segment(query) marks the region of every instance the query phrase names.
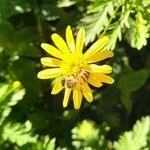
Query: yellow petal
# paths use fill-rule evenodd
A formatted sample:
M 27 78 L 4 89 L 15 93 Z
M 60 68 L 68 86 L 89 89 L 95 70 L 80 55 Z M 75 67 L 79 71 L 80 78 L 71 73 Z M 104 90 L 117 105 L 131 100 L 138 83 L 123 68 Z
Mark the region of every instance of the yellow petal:
M 46 52 L 55 57 L 58 58 L 62 59 L 63 58 L 63 54 L 56 48 L 51 45 L 46 43 L 42 43 L 41 46 Z
M 93 100 L 93 98 L 92 91 L 87 83 L 84 83 L 82 86 L 82 91 L 84 96 L 88 102 L 92 102 Z
M 67 107 L 69 98 L 71 93 L 71 89 L 70 89 L 66 87 L 65 89 L 65 93 L 63 101 L 63 107 Z
M 66 29 L 66 41 L 69 48 L 71 52 L 75 52 L 75 44 L 73 34 L 70 26 L 69 25 Z
M 80 29 L 77 35 L 76 42 L 76 52 L 80 54 L 81 53 L 82 53 L 83 48 L 85 40 L 85 29 L 84 28 L 80 28 Z
M 106 36 L 105 36 L 101 38 L 96 41 L 84 54 L 86 57 L 90 57 L 88 55 L 94 54 L 103 49 L 105 45 L 109 42 L 109 38 Z
M 101 73 L 108 74 L 112 72 L 112 67 L 108 65 L 100 65 L 93 64 L 89 65 L 89 68 L 90 72 Z
M 79 109 L 81 105 L 82 99 L 82 94 L 80 90 L 78 90 L 74 89 L 73 92 L 73 97 L 74 107 L 75 109 Z
M 65 87 L 63 87 L 61 82 L 61 78 L 57 79 L 57 80 L 52 89 L 51 95 L 52 94 L 54 95 L 57 94 Z
M 101 87 L 103 84 L 99 81 L 100 80 L 92 75 L 91 74 L 88 80 L 89 83 L 95 87 Z
M 47 69 L 40 71 L 37 75 L 38 78 L 43 79 L 47 79 L 54 78 L 60 75 L 61 73 L 61 72 L 60 68 L 50 68 L 52 69 Z
M 53 67 L 59 67 L 62 63 L 62 61 L 58 59 L 49 57 L 43 57 L 42 59 L 41 57 L 41 62 L 44 66 Z
M 114 79 L 107 75 L 101 74 L 95 74 L 95 75 L 100 81 L 104 83 L 111 84 L 114 82 Z
M 56 46 L 63 54 L 67 54 L 71 52 L 70 51 L 67 45 L 63 39 L 63 38 L 58 35 L 59 34 L 54 33 L 54 35 L 53 33 L 51 37 Z
M 89 55 L 88 54 L 86 61 L 87 59 L 88 63 L 91 63 L 100 61 L 110 57 L 113 57 L 113 52 L 111 51 L 100 51 L 100 52 Z

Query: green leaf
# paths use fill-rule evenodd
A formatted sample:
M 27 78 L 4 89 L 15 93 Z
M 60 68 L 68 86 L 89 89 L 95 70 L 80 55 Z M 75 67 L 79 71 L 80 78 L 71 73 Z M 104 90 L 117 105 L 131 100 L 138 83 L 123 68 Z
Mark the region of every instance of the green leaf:
M 96 126 L 94 122 L 92 121 L 87 120 L 83 120 L 82 122 L 77 125 L 77 126 L 73 128 L 71 132 L 72 132 L 72 140 L 73 138 L 72 144 L 77 150 L 80 149 L 82 149 L 86 147 L 90 147 L 92 149 L 99 149 L 103 150 L 105 146 L 104 145 L 104 136 L 99 134 L 101 133 L 100 132 L 98 128 L 96 128 Z
M 125 27 L 129 28 L 130 26 L 128 20 L 130 14 L 130 10 L 126 10 L 128 11 L 124 12 L 124 14 L 122 14 L 119 20 L 120 21 L 114 22 L 116 23 L 112 26 L 114 26 L 111 34 L 110 35 L 110 40 L 106 47 L 106 49 L 110 49 L 112 50 L 114 49 L 116 45 L 117 40 L 118 38 L 120 42 L 122 39 L 122 29 Z
M 1 5 L 0 10 L 0 16 L 3 18 L 8 18 L 12 16 L 16 15 L 20 13 L 29 12 L 31 11 L 34 3 L 34 0 L 19 0 L 21 1 L 15 0 L 12 1 L 8 0 L 1 0 L 0 3 L 0 7 Z
M 25 43 L 33 41 L 39 38 L 38 32 L 36 28 L 31 26 L 26 26 L 28 27 L 23 28 L 16 32 L 14 36 L 15 40 L 16 43 L 20 43 L 25 42 Z
M 15 81 L 13 84 L 13 85 L 4 84 L 0 84 L 0 95 L 1 93 L 0 98 L 0 107 L 10 106 L 14 106 L 18 101 L 22 99 L 25 93 L 25 89 L 19 87 L 21 87 L 21 86 L 19 81 Z M 16 86 L 17 84 L 17 88 Z
M 126 36 L 127 36 L 127 39 L 133 48 L 137 48 L 138 50 L 140 49 L 147 44 L 147 38 L 149 38 L 148 29 L 147 20 L 144 19 L 141 13 L 142 12 L 137 12 L 136 16 L 135 17 L 136 20 L 134 21 L 132 18 L 130 21 L 132 25 L 131 27 L 131 31 L 130 29 L 129 31 Z
M 57 5 L 57 6 L 61 8 L 62 7 L 69 7 L 77 3 L 76 2 L 75 0 L 58 0 Z
M 11 68 L 10 66 L 10 70 L 12 74 L 17 80 L 21 81 L 22 84 L 25 88 L 29 90 L 33 93 L 38 94 L 36 95 L 41 95 L 42 92 L 41 87 L 40 81 L 41 82 L 37 77 L 38 70 L 37 69 L 37 65 L 34 61 L 26 59 L 21 58 L 19 59 L 18 59 L 13 62 Z
M 26 27 L 22 29 L 21 29 L 14 34 L 14 40 L 15 38 L 13 45 L 14 43 L 13 48 L 13 50 L 15 55 L 24 56 L 31 58 L 32 56 L 32 58 L 39 57 L 41 56 L 40 49 L 35 45 L 35 41 L 38 40 L 39 36 L 37 29 L 33 27 L 29 26 L 27 27 Z M 12 49 L 8 52 L 11 54 L 12 54 Z
M 94 122 L 86 120 L 85 120 L 76 127 L 72 129 L 72 138 L 75 139 L 79 139 L 87 141 L 90 141 L 95 139 L 98 138 L 99 134 L 99 130 L 95 128 L 95 126 Z
M 142 69 L 144 70 L 134 71 L 133 71 L 129 73 L 121 78 L 118 84 L 118 88 L 120 89 L 122 93 L 121 94 L 121 98 L 122 102 L 127 110 L 128 110 L 128 113 L 130 113 L 132 106 L 132 102 L 130 96 L 132 92 L 137 90 L 138 89 L 142 86 L 143 86 L 146 80 L 149 76 L 149 70 L 148 70 Z
M 13 56 L 19 55 L 20 56 L 35 57 L 39 57 L 41 56 L 40 49 L 35 45 L 35 41 L 39 38 L 39 35 L 37 29 L 33 27 L 29 26 L 21 29 L 15 32 L 14 28 L 13 27 L 9 22 L 3 21 L 1 22 L 0 23 L 0 45 L 8 55 Z
M 48 21 L 52 21 L 60 18 L 62 13 L 62 10 L 55 6 L 56 5 L 48 4 L 43 4 L 42 6 L 41 4 L 40 11 L 41 14 L 40 14 L 43 19 Z
M 38 141 L 36 144 L 32 145 L 30 150 L 55 150 L 55 140 L 56 142 L 55 138 L 51 139 L 47 136 L 43 137 L 45 138 L 42 138 L 39 140 Z
M 17 12 L 16 10 L 15 12 L 14 5 L 13 1 L 7 0 L 1 0 L 0 3 L 0 7 L 1 5 L 0 10 L 0 17 L 5 18 L 7 18 L 18 13 Z
M 19 146 L 26 145 L 24 144 L 31 143 L 36 143 L 37 139 L 37 136 L 33 136 L 31 130 L 32 127 L 30 122 L 28 121 L 26 122 L 24 123 L 26 124 L 15 123 L 14 124 L 10 123 L 10 122 L 3 125 L 2 137 L 4 141 L 8 141 L 7 140 L 18 145 Z
M 112 1 L 108 1 L 106 2 L 105 2 L 100 5 L 97 5 L 99 6 L 92 8 L 94 9 L 89 10 L 89 15 L 85 16 L 82 20 L 81 18 L 81 26 L 85 26 L 86 30 L 86 46 L 89 43 L 94 41 L 96 36 L 100 34 L 100 33 L 104 28 L 108 22 L 108 14 L 110 15 L 112 14 L 114 10 L 113 7 L 114 9 L 113 3 Z
M 0 84 L 0 124 L 2 124 L 5 119 L 9 114 L 11 110 L 11 107 L 17 104 L 18 102 L 18 101 L 22 100 L 25 93 L 25 89 L 22 88 L 20 82 L 18 81 L 16 81 L 12 84 L 14 85 L 4 84 Z
M 8 84 L 1 83 L 0 86 L 0 103 L 2 100 L 2 98 L 5 93 L 7 90 L 9 86 Z
M 147 139 L 147 135 L 150 131 L 150 118 L 148 115 L 147 117 L 143 117 L 139 122 L 138 120 L 134 126 L 132 131 L 126 132 L 121 136 L 120 137 L 118 141 L 116 142 L 114 142 L 114 149 L 117 150 L 142 150 L 140 149 L 146 147 L 148 138 Z
M 9 22 L 5 20 L 0 20 L 0 47 L 6 47 L 7 48 L 12 47 L 13 35 L 15 31 L 15 30 L 12 24 Z
M 39 58 L 42 56 L 41 51 L 41 49 L 33 43 L 31 42 L 29 43 L 21 43 L 18 50 L 19 52 L 19 56 L 24 56 L 30 58 L 34 58 L 38 57 Z
M 119 87 L 121 91 L 123 91 L 127 93 L 134 91 L 141 87 L 145 82 L 149 75 L 149 70 L 143 69 L 142 70 L 134 71 L 131 72 L 121 78 L 118 84 L 118 88 Z

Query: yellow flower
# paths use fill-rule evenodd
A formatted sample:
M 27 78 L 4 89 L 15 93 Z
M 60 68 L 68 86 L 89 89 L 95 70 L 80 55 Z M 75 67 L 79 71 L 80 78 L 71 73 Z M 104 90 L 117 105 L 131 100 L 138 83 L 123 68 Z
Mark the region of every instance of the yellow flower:
M 53 57 L 45 57 L 41 58 L 41 63 L 46 66 L 50 68 L 43 70 L 38 73 L 38 78 L 43 79 L 47 79 L 56 78 L 51 94 L 58 94 L 63 88 L 65 91 L 63 102 L 63 107 L 67 107 L 69 98 L 72 91 L 73 94 L 73 101 L 75 109 L 79 109 L 81 105 L 83 95 L 88 102 L 93 102 L 93 96 L 92 91 L 89 84 L 95 87 L 101 87 L 104 83 L 111 84 L 115 81 L 111 77 L 106 74 L 112 73 L 112 67 L 108 65 L 101 65 L 93 64 L 97 62 L 113 56 L 113 51 L 103 50 L 103 49 L 108 42 L 109 38 L 105 36 L 103 38 L 99 39 L 87 50 L 83 54 L 83 50 L 85 39 L 85 28 L 80 28 L 75 41 L 73 35 L 70 25 L 66 29 L 66 42 L 56 33 L 52 34 L 51 37 L 56 47 L 46 43 L 41 43 L 41 47 Z

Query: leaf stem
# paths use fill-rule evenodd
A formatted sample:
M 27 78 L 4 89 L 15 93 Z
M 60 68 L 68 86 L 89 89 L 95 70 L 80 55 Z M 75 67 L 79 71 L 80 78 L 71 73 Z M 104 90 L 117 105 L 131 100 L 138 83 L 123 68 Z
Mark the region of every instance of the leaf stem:
M 116 14 L 119 9 L 122 5 L 118 5 L 111 16 L 104 30 L 100 36 L 100 39 L 103 35 L 104 37 L 104 35 L 108 29 L 112 21 L 112 20 Z
M 44 34 L 43 31 L 41 20 L 39 13 L 40 10 L 39 9 L 40 2 L 38 0 L 36 1 L 36 5 L 34 11 L 34 12 L 36 16 L 37 24 L 37 29 L 39 33 L 41 42 L 43 41 Z

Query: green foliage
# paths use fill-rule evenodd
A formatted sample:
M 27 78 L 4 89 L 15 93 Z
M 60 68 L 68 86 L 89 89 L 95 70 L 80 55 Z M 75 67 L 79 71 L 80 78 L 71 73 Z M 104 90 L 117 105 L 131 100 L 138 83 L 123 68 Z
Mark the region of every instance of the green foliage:
M 140 13 L 142 12 L 137 12 L 136 16 L 135 17 L 136 20 L 132 20 L 131 18 L 131 21 L 130 21 L 132 25 L 130 30 L 129 33 L 129 37 L 130 35 L 129 41 L 132 47 L 139 49 L 140 49 L 147 44 L 147 42 L 146 38 L 148 38 L 149 37 L 147 25 L 147 20 L 143 18 L 142 14 Z
M 100 34 L 101 32 L 106 26 L 109 20 L 108 18 L 108 14 L 110 15 L 112 14 L 114 10 L 113 7 L 114 7 L 113 5 L 113 1 L 107 0 L 109 1 L 98 1 L 98 2 L 96 1 L 93 7 L 89 8 L 88 12 L 87 13 L 89 14 L 82 19 L 81 20 L 81 25 L 84 25 L 86 29 L 86 46 L 89 42 L 93 42 L 95 40 L 96 36 Z
M 57 6 L 60 7 L 69 7 L 75 4 L 77 2 L 74 0 L 75 1 L 71 0 L 58 0 L 58 2 Z
M 104 136 L 99 133 L 100 132 L 98 128 L 96 128 L 94 122 L 86 120 L 85 120 L 82 122 L 76 127 L 72 129 L 72 135 L 73 143 L 72 141 L 73 146 L 77 149 L 80 149 L 85 148 L 85 149 L 89 147 L 90 149 L 90 147 L 94 149 L 104 149 L 103 145 L 104 143 Z
M 12 106 L 16 105 L 18 102 L 18 101 L 22 100 L 23 97 L 25 93 L 25 89 L 21 88 L 21 85 L 19 81 L 16 81 L 12 84 L 14 85 L 4 84 L 0 84 L 0 111 L 1 109 L 0 114 L 0 124 L 2 124 L 5 119 L 9 114 L 11 110 Z
M 3 130 L 1 134 L 3 135 L 1 135 L 4 141 L 8 141 L 7 140 L 18 145 L 19 146 L 21 146 L 28 143 L 36 143 L 36 136 L 32 136 L 31 133 L 31 127 L 32 127 L 30 122 L 28 121 L 23 124 L 23 125 L 18 123 L 10 124 L 12 123 L 7 123 L 3 125 L 3 127 L 4 125 Z
M 134 150 L 149 149 L 150 145 L 149 117 L 150 111 L 150 87 L 149 89 L 150 74 L 149 70 L 150 66 L 150 54 L 148 42 L 150 30 L 149 26 L 150 22 L 149 18 L 150 14 L 150 4 L 149 0 L 50 0 L 0 0 L 0 150 L 67 150 L 71 149 L 82 150 L 107 150 L 112 149 L 121 150 L 128 149 Z M 108 34 L 110 41 L 105 48 L 114 50 L 114 57 L 105 63 L 113 66 L 113 71 L 112 75 L 115 80 L 114 85 L 105 85 L 101 88 L 93 90 L 94 96 L 94 100 L 91 104 L 83 100 L 81 109 L 77 111 L 73 109 L 71 100 L 67 109 L 62 108 L 63 92 L 55 97 L 50 94 L 51 88 L 51 81 L 47 81 L 37 79 L 37 72 L 43 68 L 40 64 L 40 58 L 47 55 L 40 47 L 41 42 L 47 42 L 53 44 L 50 37 L 52 33 L 56 32 L 65 38 L 64 33 L 67 25 L 71 25 L 75 36 L 80 26 L 84 26 L 86 30 L 86 49 L 98 38 Z M 142 116 L 148 116 L 138 121 Z
M 131 94 L 142 86 L 143 86 L 145 82 L 149 76 L 149 70 L 137 70 L 139 71 L 134 71 L 128 72 L 128 74 L 123 76 L 120 80 L 118 84 L 119 89 L 122 91 L 121 96 L 122 103 L 123 103 L 129 114 L 131 112 L 132 108 L 133 102 L 131 98 Z
M 32 137 L 30 132 L 31 128 L 31 123 L 29 122 L 27 122 L 23 125 L 19 123 L 15 123 L 7 122 L 6 120 L 11 111 L 12 107 L 18 103 L 18 101 L 22 100 L 25 93 L 25 89 L 21 87 L 21 85 L 19 81 L 15 81 L 12 85 L 6 84 L 1 84 L 0 87 L 0 111 L 0 117 L 1 129 L 0 127 L 1 133 L 1 138 L 5 141 L 9 141 L 18 145 L 21 146 L 29 142 L 35 142 L 35 137 Z
M 55 139 L 50 140 L 48 136 L 47 136 L 43 138 L 38 142 L 38 135 L 33 134 L 32 131 L 32 125 L 30 121 L 26 121 L 24 124 L 18 123 L 12 123 L 7 121 L 7 118 L 11 111 L 11 107 L 17 104 L 18 102 L 18 101 L 22 100 L 25 93 L 25 89 L 21 87 L 21 85 L 19 81 L 15 81 L 12 85 L 6 84 L 1 84 L 0 87 L 0 116 L 1 121 L 0 119 L 1 126 L 0 129 L 0 136 L 3 141 L 8 141 L 13 144 L 17 145 L 19 147 L 23 146 L 30 143 L 30 144 L 32 143 L 31 149 L 35 150 L 35 149 L 39 150 L 43 149 L 48 150 L 54 150 L 55 148 Z
M 120 42 L 122 39 L 122 28 L 126 27 L 129 28 L 130 26 L 128 20 L 130 14 L 130 10 L 128 10 L 121 15 L 123 16 L 121 16 L 119 21 L 114 23 L 113 26 L 113 30 L 111 35 L 110 33 L 110 41 L 107 46 L 107 49 L 112 49 L 112 50 L 114 49 L 116 45 L 116 43 L 118 38 Z
M 132 131 L 129 131 L 124 133 L 120 136 L 118 141 L 115 141 L 113 145 L 111 143 L 109 146 L 110 140 L 107 144 L 105 141 L 106 138 L 105 135 L 110 129 L 108 126 L 104 125 L 99 128 L 95 126 L 95 124 L 91 121 L 84 120 L 74 128 L 72 130 L 72 136 L 73 142 L 72 144 L 74 145 L 75 149 L 87 149 L 91 150 L 94 149 L 95 150 L 99 149 L 104 150 L 108 148 L 118 150 L 127 150 L 125 149 L 134 150 L 140 150 L 143 148 L 148 148 L 148 135 L 150 132 L 150 118 L 148 115 L 147 117 L 143 117 L 142 119 L 137 121 L 134 126 Z M 104 131 L 105 129 L 105 133 Z
M 16 15 L 20 13 L 29 12 L 30 12 L 34 3 L 34 0 L 20 0 L 22 1 L 15 0 L 11 1 L 7 0 L 1 0 L 0 5 L 1 3 L 0 12 L 0 16 L 3 18 L 8 18 L 14 15 Z
M 112 50 L 115 48 L 118 38 L 120 42 L 121 41 L 123 36 L 127 39 L 131 46 L 135 48 L 140 49 L 147 44 L 147 38 L 149 37 L 148 18 L 145 17 L 150 15 L 149 11 L 145 11 L 148 7 L 150 4 L 146 4 L 149 3 L 144 1 L 128 0 L 130 1 L 125 0 L 121 0 L 117 1 L 113 0 L 104 1 L 97 0 L 95 1 L 90 1 L 91 3 L 88 8 L 87 13 L 81 20 L 81 25 L 85 26 L 87 29 L 86 44 L 95 40 L 96 35 L 100 35 L 101 32 L 103 34 L 101 35 L 108 34 L 110 37 L 110 41 L 107 47 L 107 48 Z M 107 29 L 110 32 L 106 33 Z
M 114 142 L 114 149 L 117 150 L 127 150 L 125 149 L 132 150 L 140 150 L 144 148 L 146 149 L 146 144 L 148 149 L 147 140 L 147 134 L 150 133 L 150 117 L 145 117 L 140 120 L 142 121 L 137 121 L 135 125 L 134 126 L 132 131 L 126 132 L 121 136 L 120 137 L 118 142 Z
M 45 150 L 55 150 L 55 139 L 50 140 L 48 136 L 47 136 L 43 138 L 38 141 L 37 142 L 36 144 L 32 145 L 31 150 L 36 150 L 34 149 L 38 150 L 42 150 L 40 149 Z

